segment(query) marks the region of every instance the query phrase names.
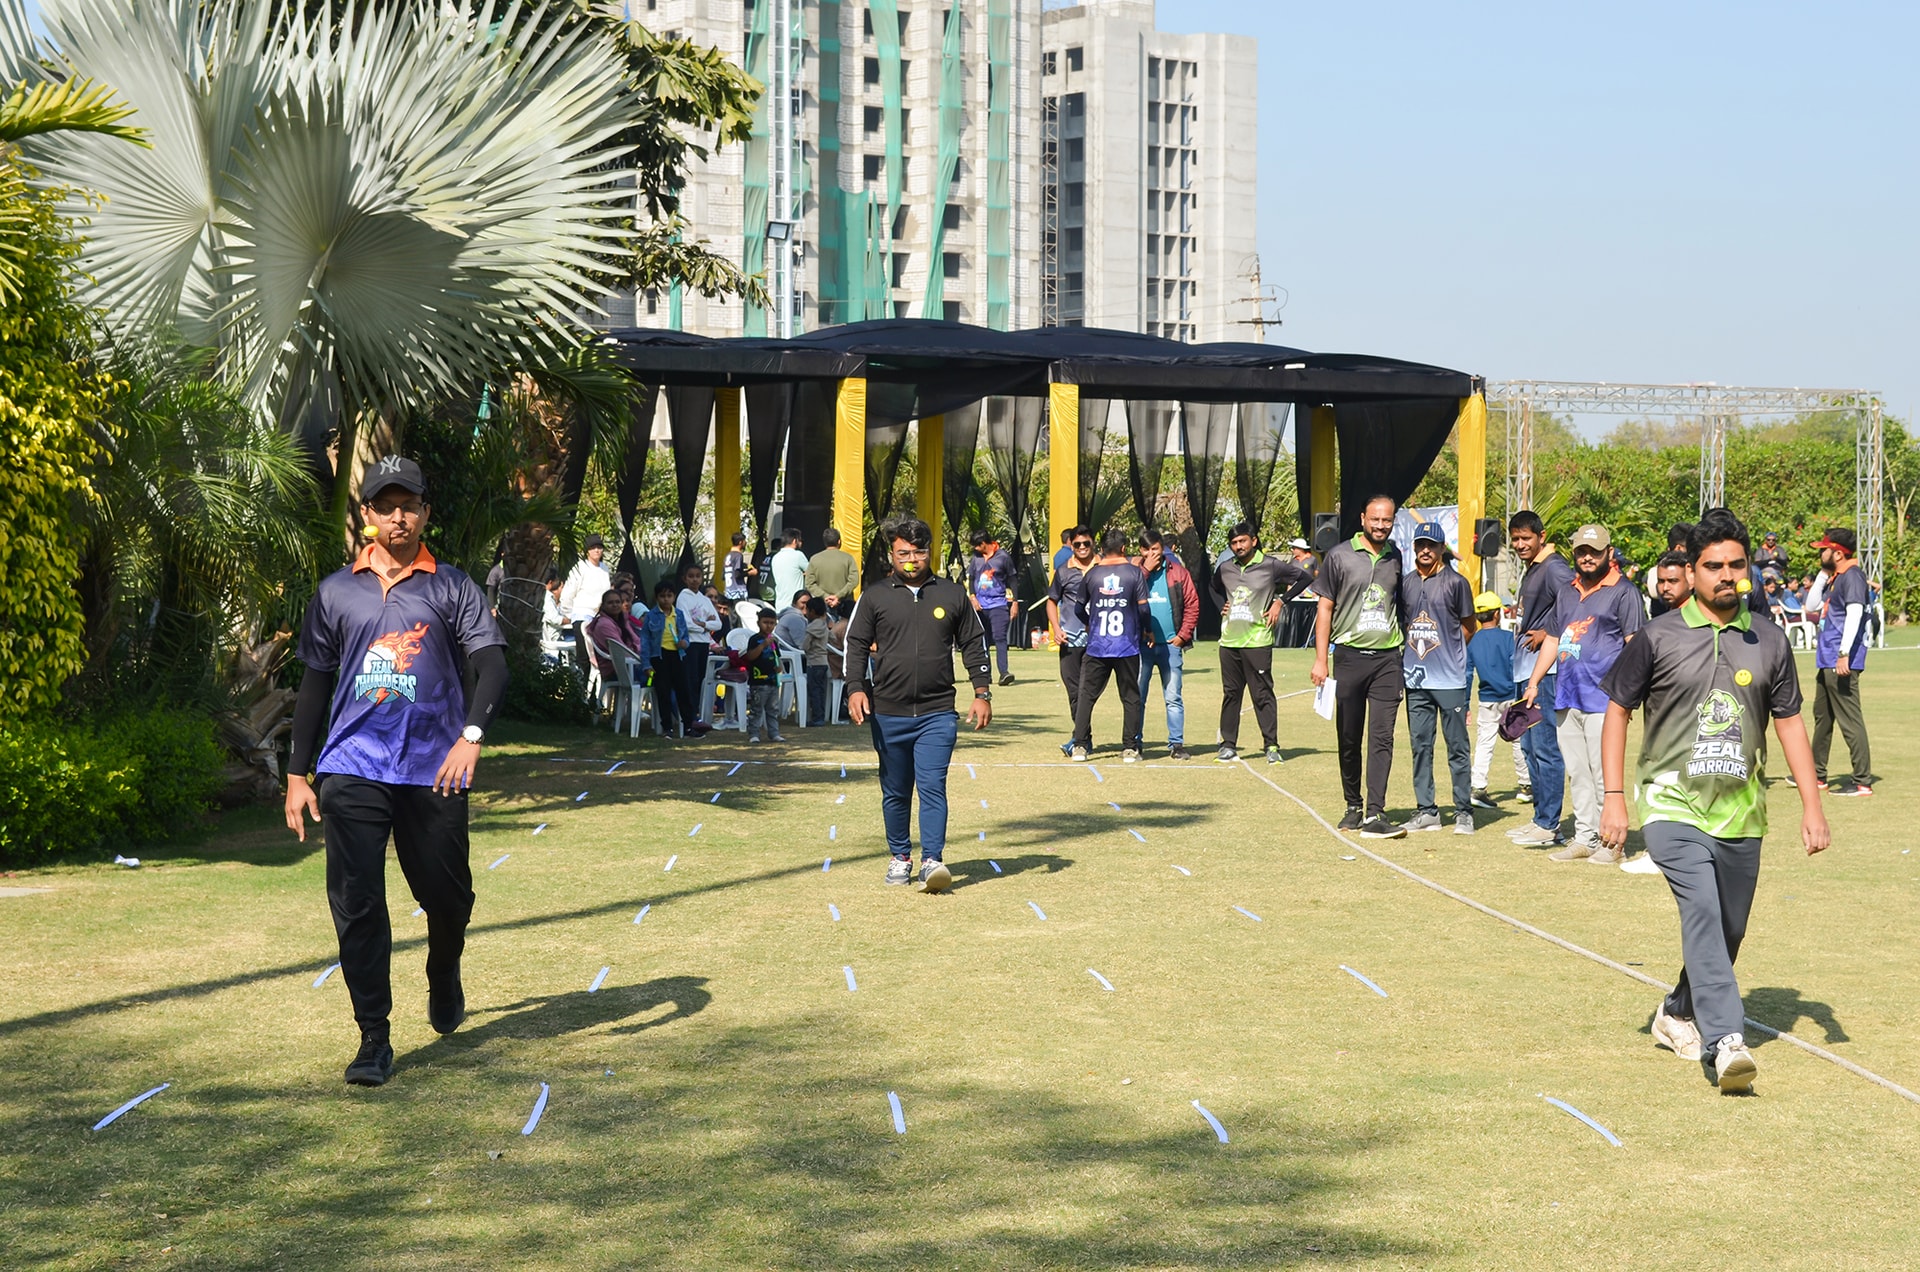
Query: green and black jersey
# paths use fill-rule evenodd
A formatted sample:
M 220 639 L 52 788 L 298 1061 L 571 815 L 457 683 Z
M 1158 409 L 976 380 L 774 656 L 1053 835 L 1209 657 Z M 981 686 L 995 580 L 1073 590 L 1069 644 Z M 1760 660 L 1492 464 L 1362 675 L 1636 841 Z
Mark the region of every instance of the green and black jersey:
M 1601 685 L 1609 700 L 1628 710 L 1645 709 L 1641 755 L 1634 781 L 1642 821 L 1680 822 L 1722 839 L 1757 837 L 1766 833 L 1765 761 L 1767 728 L 1772 719 L 1799 715 L 1803 702 L 1788 639 L 1775 623 L 1754 624 L 1744 607 L 1725 627 L 1715 625 L 1694 598 L 1648 623 L 1621 653 Z
M 1368 650 L 1398 650 L 1403 644 L 1401 584 L 1404 558 L 1390 541 L 1375 555 L 1362 534 L 1355 534 L 1351 540 L 1332 547 L 1311 587 L 1316 596 L 1332 599 L 1331 643 L 1343 647 Z

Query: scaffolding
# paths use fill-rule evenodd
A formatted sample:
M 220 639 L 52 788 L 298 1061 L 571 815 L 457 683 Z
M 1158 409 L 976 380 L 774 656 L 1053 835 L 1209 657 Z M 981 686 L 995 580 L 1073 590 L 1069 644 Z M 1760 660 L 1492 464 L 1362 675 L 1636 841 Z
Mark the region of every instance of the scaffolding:
M 1882 399 L 1878 393 L 1859 389 L 1813 389 L 1725 386 L 1712 383 L 1656 384 L 1514 380 L 1487 383 L 1489 410 L 1504 410 L 1507 430 L 1507 513 L 1534 506 L 1533 464 L 1535 415 L 1540 411 L 1697 421 L 1700 428 L 1699 510 L 1725 505 L 1726 443 L 1732 428 L 1753 418 L 1831 413 L 1851 415 L 1856 423 L 1856 525 L 1860 563 L 1869 579 L 1882 580 L 1885 467 Z
M 771 0 L 771 36 L 768 54 L 768 120 L 769 142 L 768 189 L 769 254 L 767 265 L 775 337 L 792 337 L 799 308 L 796 268 L 805 251 L 801 233 L 803 227 L 794 179 L 799 150 L 794 120 L 801 108 L 799 80 L 802 61 L 802 31 L 797 12 L 801 0 Z

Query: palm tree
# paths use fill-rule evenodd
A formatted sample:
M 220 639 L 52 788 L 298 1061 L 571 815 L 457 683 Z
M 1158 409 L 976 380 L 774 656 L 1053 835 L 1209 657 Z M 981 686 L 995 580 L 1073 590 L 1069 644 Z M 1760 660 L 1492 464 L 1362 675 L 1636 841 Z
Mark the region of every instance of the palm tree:
M 354 1 L 311 17 L 257 0 L 48 0 L 44 13 L 51 40 L 37 47 L 14 0 L 0 0 L 0 42 L 31 49 L 65 74 L 116 84 L 136 107 L 154 145 L 138 151 L 78 133 L 30 136 L 26 151 L 50 181 L 93 190 L 106 200 L 91 211 L 82 300 L 100 312 L 117 344 L 165 327 L 216 353 L 215 370 L 257 416 L 298 437 L 312 456 L 335 444 L 334 524 L 344 525 L 360 427 L 371 418 L 392 429 L 408 408 L 472 390 L 500 367 L 560 361 L 584 329 L 577 316 L 598 304 L 597 268 L 628 240 L 635 194 L 621 182 L 619 135 L 644 122 L 617 50 L 559 0 L 477 7 Z

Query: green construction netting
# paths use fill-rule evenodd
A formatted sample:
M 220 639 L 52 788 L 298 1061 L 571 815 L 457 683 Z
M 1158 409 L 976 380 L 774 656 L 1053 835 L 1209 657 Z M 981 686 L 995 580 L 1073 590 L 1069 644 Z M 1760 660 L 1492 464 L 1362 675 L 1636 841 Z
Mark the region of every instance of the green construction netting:
M 929 203 L 931 226 L 928 274 L 920 316 L 935 319 L 944 318 L 944 254 L 946 222 L 945 212 L 956 178 L 960 134 L 964 121 L 961 11 L 957 7 L 946 10 L 946 26 L 943 39 L 939 100 L 936 169 Z
M 988 0 L 989 105 L 987 229 L 987 327 L 1006 331 L 1011 322 L 1010 283 L 1012 197 L 1010 168 L 1012 71 L 1011 66 L 1012 0 Z
M 856 223 L 839 172 L 842 55 L 840 38 L 842 7 L 840 0 L 819 0 L 819 82 L 818 95 L 819 125 L 817 132 L 820 159 L 817 298 L 819 324 L 833 325 L 856 320 L 851 311 L 848 262 L 849 226 Z M 858 219 L 864 241 L 864 213 Z
M 766 268 L 766 239 L 770 170 L 769 95 L 763 93 L 754 110 L 751 134 L 743 155 L 742 270 L 749 277 L 762 274 Z M 746 38 L 744 62 L 748 73 L 765 85 L 768 81 L 768 37 L 772 3 L 755 4 Z M 767 310 L 748 300 L 743 311 L 743 333 L 748 336 L 768 335 Z

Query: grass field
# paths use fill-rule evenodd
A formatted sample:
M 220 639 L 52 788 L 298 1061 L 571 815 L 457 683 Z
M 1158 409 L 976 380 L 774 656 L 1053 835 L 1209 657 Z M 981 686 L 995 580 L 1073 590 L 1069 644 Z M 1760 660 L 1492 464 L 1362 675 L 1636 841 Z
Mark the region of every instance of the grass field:
M 884 888 L 878 790 L 863 730 L 790 731 L 786 747 L 617 740 L 604 731 L 508 730 L 484 760 L 472 847 L 479 898 L 465 966 L 470 1023 L 441 1040 L 424 1023 L 424 926 L 392 869 L 398 1074 L 379 1091 L 340 1082 L 356 1040 L 335 957 L 318 842 L 298 847 L 270 809 L 236 814 L 203 843 L 129 871 L 96 864 L 22 872 L 0 884 L 48 890 L 1 898 L 0 1266 L 69 1268 L 1155 1268 L 1343 1266 L 1393 1268 L 1912 1267 L 1920 1258 L 1913 1207 L 1920 1107 L 1785 1043 L 1761 1041 L 1756 1096 L 1723 1097 L 1648 1037 L 1654 990 L 1401 877 L 1327 831 L 1264 777 L 1331 817 L 1340 807 L 1331 732 L 1300 695 L 1280 703 L 1284 766 L 1059 761 L 1064 707 L 1048 655 L 1019 653 L 991 732 L 964 736 L 952 774 L 951 895 Z M 1783 784 L 1741 975 L 1750 1014 L 1920 1090 L 1913 782 L 1920 653 L 1886 651 L 1865 680 L 1882 793 L 1830 807 L 1835 848 L 1810 860 L 1797 847 L 1797 796 Z M 1674 907 L 1661 879 L 1547 860 L 1504 839 L 1526 810 L 1510 804 L 1471 839 L 1444 833 L 1368 846 L 1430 880 L 1665 981 L 1679 966 Z M 1213 739 L 1219 677 L 1205 648 L 1187 675 L 1190 742 Z M 1283 694 L 1307 687 L 1305 657 L 1287 653 L 1276 668 Z M 162 1081 L 172 1087 L 99 1132 L 100 1117 Z M 1615 1148 L 1541 1095 L 1571 1103 L 1620 1137 Z M 1412 803 L 1403 741 L 1391 802 Z M 1118 734 L 1118 704 L 1108 695 L 1095 742 Z M 536 1129 L 522 1134 L 544 1083 L 551 1095 Z M 1147 736 L 1165 738 L 1155 694 Z

